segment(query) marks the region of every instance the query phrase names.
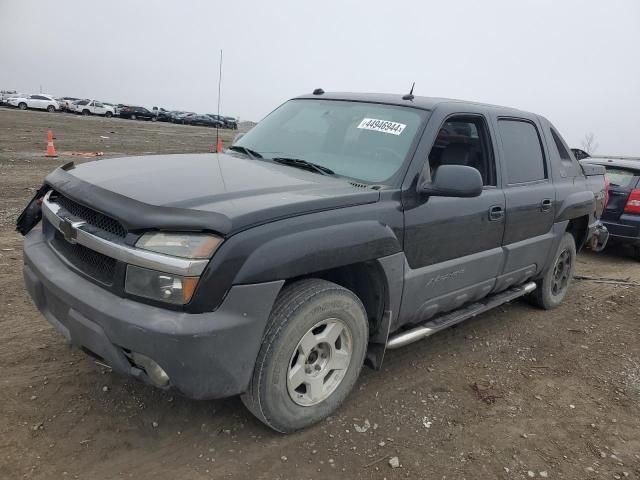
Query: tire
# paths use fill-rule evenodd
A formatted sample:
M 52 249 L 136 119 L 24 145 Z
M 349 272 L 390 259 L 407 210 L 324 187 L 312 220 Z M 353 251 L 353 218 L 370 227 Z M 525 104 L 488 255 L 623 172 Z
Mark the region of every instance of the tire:
M 53 105 L 49 105 L 46 110 L 50 113 L 56 112 L 55 111 L 55 107 Z
M 276 300 L 267 325 L 248 391 L 240 397 L 245 406 L 260 420 L 272 429 L 282 433 L 289 433 L 313 425 L 330 415 L 340 406 L 354 386 L 363 365 L 368 341 L 368 323 L 365 310 L 360 300 L 350 291 L 336 284 L 321 279 L 307 279 L 292 284 L 284 288 Z M 329 334 L 329 339 L 322 337 Z
M 552 265 L 547 271 L 542 279 L 537 282 L 537 288 L 532 295 L 533 302 L 538 306 L 546 310 L 556 308 L 561 304 L 565 297 L 572 280 L 575 269 L 576 255 L 576 247 L 574 237 L 568 233 L 564 233 L 553 259 Z
M 151 116 L 151 121 L 154 122 L 156 122 L 157 121 L 157 117 L 153 116 L 152 118 Z
M 82 115 L 84 116 L 88 116 L 90 115 L 90 111 L 86 109 L 82 111 Z
M 26 110 L 27 108 L 27 104 L 23 102 L 20 102 L 18 106 L 20 110 Z
M 137 118 L 135 114 L 131 114 L 130 119 L 132 120 L 136 120 L 136 118 Z
M 111 118 L 113 115 L 111 111 L 107 111 L 105 114 L 106 119 L 107 118 Z

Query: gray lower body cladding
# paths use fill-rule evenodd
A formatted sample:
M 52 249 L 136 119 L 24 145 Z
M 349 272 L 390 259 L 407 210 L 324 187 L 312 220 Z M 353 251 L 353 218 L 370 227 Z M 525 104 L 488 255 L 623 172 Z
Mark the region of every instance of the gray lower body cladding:
M 94 355 L 118 372 L 150 381 L 146 373 L 130 361 L 131 352 L 141 354 L 157 362 L 170 378 L 169 384 L 188 397 L 198 399 L 228 397 L 245 391 L 250 379 L 270 310 L 283 282 L 272 282 L 232 287 L 221 306 L 214 312 L 195 314 L 168 310 L 119 297 L 82 278 L 70 270 L 49 247 L 40 229 L 35 229 L 25 237 L 24 256 L 24 275 L 26 286 L 37 307 L 49 322 L 73 344 Z

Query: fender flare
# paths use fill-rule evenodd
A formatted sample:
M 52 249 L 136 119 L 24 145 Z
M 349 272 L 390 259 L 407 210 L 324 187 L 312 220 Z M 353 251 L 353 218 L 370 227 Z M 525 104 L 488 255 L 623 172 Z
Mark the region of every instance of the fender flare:
M 375 260 L 400 252 L 402 246 L 391 228 L 374 220 L 362 220 L 354 222 L 322 226 L 307 230 L 303 230 L 276 237 L 261 244 L 250 253 L 236 274 L 233 284 L 257 283 L 298 277 L 351 264 Z
M 570 193 L 562 203 L 559 210 L 556 214 L 555 223 L 571 220 L 574 218 L 581 217 L 587 215 L 591 216 L 595 210 L 596 204 L 595 194 L 591 191 L 581 191 Z

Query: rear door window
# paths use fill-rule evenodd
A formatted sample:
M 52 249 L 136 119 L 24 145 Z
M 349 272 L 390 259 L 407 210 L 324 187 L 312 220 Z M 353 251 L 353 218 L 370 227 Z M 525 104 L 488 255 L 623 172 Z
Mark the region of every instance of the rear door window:
M 508 184 L 518 184 L 539 181 L 548 178 L 545 161 L 539 134 L 534 124 L 526 120 L 514 119 L 499 119 L 498 126 L 501 141 Z

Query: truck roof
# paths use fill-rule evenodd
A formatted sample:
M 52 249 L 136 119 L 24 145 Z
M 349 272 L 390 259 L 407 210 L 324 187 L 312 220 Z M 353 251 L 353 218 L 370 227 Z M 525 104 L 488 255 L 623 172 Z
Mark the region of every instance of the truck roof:
M 403 99 L 404 94 L 372 93 L 338 92 L 325 92 L 321 94 L 304 94 L 294 98 L 301 99 L 317 99 L 340 100 L 365 102 L 414 107 L 426 110 L 433 110 L 440 104 L 449 104 L 454 103 L 464 105 L 468 105 L 481 106 L 500 111 L 505 114 L 509 114 L 524 113 L 524 111 L 514 108 L 457 99 L 442 98 L 436 97 L 415 96 L 410 100 Z

